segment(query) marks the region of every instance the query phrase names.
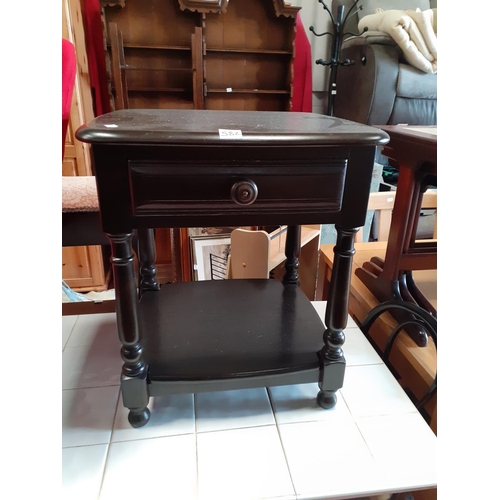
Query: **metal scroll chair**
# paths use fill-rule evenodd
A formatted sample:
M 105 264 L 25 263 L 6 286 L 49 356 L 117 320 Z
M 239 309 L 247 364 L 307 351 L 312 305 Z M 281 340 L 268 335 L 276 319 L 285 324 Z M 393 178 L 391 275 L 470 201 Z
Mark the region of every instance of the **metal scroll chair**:
M 397 338 L 405 329 L 412 325 L 417 326 L 425 330 L 432 339 L 437 350 L 437 320 L 430 314 L 422 308 L 411 303 L 396 300 L 382 303 L 375 307 L 369 312 L 360 326 L 361 330 L 370 341 L 369 332 L 374 323 L 382 314 L 396 310 L 401 310 L 406 312 L 408 317 L 405 321 L 397 325 L 392 331 L 388 338 L 383 353 L 373 341 L 372 344 L 379 353 L 386 364 L 396 378 L 398 378 L 398 374 L 389 360 L 392 348 Z M 429 420 L 423 408 L 437 392 L 437 372 L 435 377 L 424 396 L 414 403 L 418 410 L 427 421 Z

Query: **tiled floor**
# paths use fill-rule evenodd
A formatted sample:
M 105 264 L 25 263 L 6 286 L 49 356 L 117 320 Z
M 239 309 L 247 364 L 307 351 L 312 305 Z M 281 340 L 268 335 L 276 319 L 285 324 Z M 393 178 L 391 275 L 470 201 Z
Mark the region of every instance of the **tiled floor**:
M 134 498 L 189 500 L 326 499 L 359 497 L 386 491 L 401 491 L 435 486 L 435 436 L 352 320 L 346 332 L 345 352 L 347 363 L 345 380 L 335 410 L 323 410 L 316 405 L 317 384 L 313 384 L 210 393 L 176 395 L 151 399 L 151 420 L 144 428 L 134 429 L 128 425 L 126 409 L 122 407 L 119 386 L 121 361 L 114 314 L 63 317 L 62 340 L 62 398 L 63 404 L 62 427 L 63 500 L 107 500 Z M 320 313 L 324 314 L 325 303 L 315 303 Z

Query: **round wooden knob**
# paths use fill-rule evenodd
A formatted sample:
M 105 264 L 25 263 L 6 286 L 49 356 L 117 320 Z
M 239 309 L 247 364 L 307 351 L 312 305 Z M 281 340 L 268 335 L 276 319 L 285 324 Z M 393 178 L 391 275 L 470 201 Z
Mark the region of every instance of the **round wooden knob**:
M 231 196 L 233 200 L 238 204 L 243 205 L 250 205 L 257 199 L 258 191 L 257 185 L 253 181 L 249 180 L 245 180 L 236 182 L 232 187 L 231 192 Z

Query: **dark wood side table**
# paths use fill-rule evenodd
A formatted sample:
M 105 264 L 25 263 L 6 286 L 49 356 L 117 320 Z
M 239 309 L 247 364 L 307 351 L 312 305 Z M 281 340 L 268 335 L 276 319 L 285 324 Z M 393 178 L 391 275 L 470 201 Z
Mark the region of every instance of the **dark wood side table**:
M 437 242 L 415 241 L 423 194 L 430 185 L 437 185 L 437 127 L 407 126 L 379 126 L 390 135 L 390 142 L 381 152 L 389 158 L 390 163 L 399 170 L 399 174 L 394 206 L 385 259 L 375 257 L 356 270 L 356 274 L 380 302 L 391 300 L 404 300 L 418 305 L 437 317 L 437 311 L 420 291 L 413 280 L 412 271 L 416 270 L 437 269 Z M 421 330 L 409 333 L 419 346 L 426 346 L 428 336 Z M 398 320 L 405 321 L 403 316 Z
M 102 225 L 111 243 L 116 296 L 117 323 L 123 361 L 121 389 L 131 425 L 138 428 L 149 421 L 148 397 L 175 393 L 233 389 L 313 382 L 319 382 L 318 404 L 327 409 L 336 405 L 335 392 L 342 387 L 345 369 L 342 346 L 348 317 L 348 301 L 354 237 L 358 227 L 364 224 L 376 146 L 388 143 L 388 135 L 378 129 L 322 115 L 307 113 L 186 110 L 123 110 L 100 116 L 77 131 L 77 138 L 92 145 Z M 159 286 L 155 277 L 153 228 L 172 227 L 288 225 L 284 282 L 273 280 L 231 280 L 176 283 Z M 300 247 L 300 224 L 336 223 L 338 235 L 324 327 L 299 285 L 298 262 Z M 139 286 L 137 290 L 131 241 L 134 230 L 138 232 Z

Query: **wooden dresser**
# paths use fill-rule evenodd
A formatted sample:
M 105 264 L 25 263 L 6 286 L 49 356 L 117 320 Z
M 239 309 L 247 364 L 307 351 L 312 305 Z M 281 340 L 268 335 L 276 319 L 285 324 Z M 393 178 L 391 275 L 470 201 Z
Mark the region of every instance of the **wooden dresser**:
M 132 108 L 218 109 L 288 111 L 291 105 L 292 79 L 296 15 L 300 8 L 287 5 L 281 0 L 234 0 L 204 1 L 182 0 L 147 0 L 140 2 L 119 0 L 106 2 L 103 12 L 106 44 L 115 109 Z

